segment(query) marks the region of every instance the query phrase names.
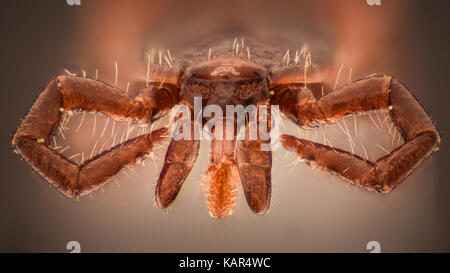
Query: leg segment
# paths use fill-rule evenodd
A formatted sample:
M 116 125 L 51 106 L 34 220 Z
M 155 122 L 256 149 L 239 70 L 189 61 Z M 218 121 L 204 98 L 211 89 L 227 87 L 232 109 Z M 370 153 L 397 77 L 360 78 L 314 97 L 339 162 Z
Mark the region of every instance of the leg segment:
M 117 174 L 126 166 L 133 165 L 143 159 L 152 152 L 153 146 L 155 144 L 162 140 L 167 132 L 167 128 L 163 128 L 154 131 L 150 134 L 142 135 L 115 146 L 111 149 L 87 161 L 80 167 L 77 189 L 78 194 L 84 191 L 89 192 L 95 190 L 110 178 Z
M 72 196 L 87 193 L 96 188 L 127 165 L 134 163 L 136 159 L 150 152 L 154 143 L 160 140 L 165 129 L 156 131 L 151 134 L 138 137 L 116 146 L 79 166 L 69 160 L 48 147 L 49 140 L 55 128 L 59 124 L 61 117 L 61 110 L 80 109 L 90 111 L 99 111 L 116 118 L 137 118 L 147 121 L 151 120 L 156 108 L 153 101 L 144 99 L 141 95 L 133 99 L 121 92 L 103 83 L 87 78 L 59 76 L 51 82 L 39 96 L 22 122 L 12 139 L 12 143 L 32 167 L 36 170 L 53 185 L 67 196 Z M 151 87 L 140 94 L 146 94 L 158 92 L 155 87 Z M 99 163 L 102 168 L 95 168 Z
M 382 192 L 389 192 L 405 178 L 429 156 L 440 142 L 440 137 L 431 120 L 422 107 L 404 85 L 388 76 L 377 76 L 354 82 L 336 90 L 316 101 L 310 95 L 306 89 L 297 93 L 297 104 L 283 107 L 286 115 L 302 126 L 307 126 L 316 121 L 331 121 L 351 113 L 382 109 L 389 109 L 392 119 L 399 129 L 406 142 L 386 156 L 374 162 L 370 162 L 344 151 L 290 136 L 283 135 L 281 139 L 284 146 L 288 149 L 295 151 L 302 159 L 313 162 L 321 167 L 326 168 L 365 188 Z

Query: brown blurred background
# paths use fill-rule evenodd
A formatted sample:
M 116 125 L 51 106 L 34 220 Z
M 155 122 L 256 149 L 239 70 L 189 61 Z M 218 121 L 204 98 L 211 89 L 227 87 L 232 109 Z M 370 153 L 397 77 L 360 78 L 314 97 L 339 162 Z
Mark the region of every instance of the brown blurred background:
M 300 252 L 366 252 L 367 241 L 379 241 L 383 252 L 450 252 L 450 191 L 448 162 L 450 155 L 446 138 L 450 129 L 448 110 L 449 19 L 446 13 L 450 5 L 445 1 L 383 1 L 380 7 L 368 7 L 365 0 L 315 1 L 135 1 L 81 0 L 81 6 L 68 6 L 65 1 L 2 0 L 0 4 L 2 97 L 0 161 L 3 175 L 0 191 L 0 252 L 64 252 L 68 241 L 79 241 L 83 252 Z M 302 164 L 293 173 L 287 174 L 284 151 L 274 154 L 272 207 L 267 215 L 253 215 L 248 208 L 240 191 L 234 215 L 219 221 L 208 216 L 204 198 L 199 192 L 199 181 L 208 158 L 203 152 L 171 210 L 165 213 L 154 206 L 153 180 L 159 172 L 150 165 L 138 176 L 121 183 L 121 188 L 107 184 L 104 193 L 95 193 L 93 201 L 88 197 L 78 202 L 66 198 L 53 189 L 19 157 L 12 153 L 10 139 L 18 123 L 45 85 L 65 68 L 78 72 L 85 68 L 90 73 L 99 68 L 101 78 L 110 82 L 113 78 L 113 65 L 116 60 L 120 68 L 119 85 L 123 86 L 128 78 L 137 77 L 144 63 L 144 53 L 151 47 L 168 47 L 174 55 L 210 32 L 241 34 L 255 33 L 268 39 L 285 38 L 286 44 L 299 46 L 304 42 L 325 49 L 326 57 L 335 63 L 353 67 L 354 78 L 376 72 L 390 74 L 406 83 L 433 118 L 442 134 L 443 142 L 439 150 L 394 191 L 387 195 L 376 195 L 349 186 L 333 176 L 323 175 Z

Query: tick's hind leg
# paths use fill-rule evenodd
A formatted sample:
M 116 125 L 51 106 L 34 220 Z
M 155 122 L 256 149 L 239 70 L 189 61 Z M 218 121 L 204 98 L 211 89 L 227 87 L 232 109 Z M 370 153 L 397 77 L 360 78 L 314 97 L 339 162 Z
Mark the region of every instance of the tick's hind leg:
M 153 144 L 161 139 L 166 129 L 162 129 L 147 135 L 143 135 L 116 146 L 79 166 L 49 147 L 49 140 L 56 126 L 60 123 L 62 111 L 76 109 L 102 112 L 115 118 L 136 118 L 146 121 L 150 121 L 155 109 L 151 100 L 144 100 L 140 97 L 133 99 L 121 92 L 103 83 L 87 78 L 60 76 L 53 80 L 39 96 L 21 123 L 12 140 L 12 144 L 31 166 L 66 196 L 73 196 L 87 193 L 101 185 L 127 165 L 134 164 L 136 160 L 151 152 Z M 156 88 L 150 87 L 151 91 Z
M 375 162 L 370 162 L 350 153 L 324 145 L 286 135 L 282 135 L 282 142 L 285 148 L 296 152 L 300 158 L 332 171 L 356 184 L 365 188 L 382 192 L 389 192 L 405 178 L 431 154 L 440 142 L 440 137 L 428 115 L 417 101 L 404 85 L 388 76 L 377 76 L 354 82 L 334 91 L 317 101 L 311 99 L 300 101 L 292 107 L 284 108 L 291 112 L 285 113 L 295 120 L 298 124 L 306 126 L 315 121 L 331 121 L 351 113 L 383 109 L 389 109 L 393 121 L 401 131 L 405 143 Z M 300 91 L 297 98 L 308 97 L 305 91 Z

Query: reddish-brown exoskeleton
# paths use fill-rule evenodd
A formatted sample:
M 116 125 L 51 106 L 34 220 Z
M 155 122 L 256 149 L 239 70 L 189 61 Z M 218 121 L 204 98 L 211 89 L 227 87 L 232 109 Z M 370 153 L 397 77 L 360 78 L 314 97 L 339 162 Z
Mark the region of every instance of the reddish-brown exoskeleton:
M 346 151 L 292 136 L 283 134 L 280 140 L 286 149 L 293 151 L 302 159 L 329 170 L 363 188 L 379 192 L 389 192 L 414 170 L 434 151 L 440 141 L 440 136 L 426 112 L 404 85 L 387 75 L 376 75 L 349 83 L 335 90 L 326 84 L 326 69 L 311 62 L 310 54 L 305 49 L 290 55 L 251 40 L 231 40 L 215 41 L 200 49 L 193 50 L 176 60 L 169 55 L 158 55 L 153 63 L 149 63 L 147 86 L 134 98 L 102 82 L 90 78 L 70 76 L 58 76 L 45 88 L 21 123 L 12 140 L 12 144 L 34 169 L 65 195 L 71 197 L 85 194 L 97 189 L 126 166 L 134 163 L 151 152 L 154 145 L 165 135 L 166 129 L 161 129 L 126 141 L 78 165 L 49 147 L 49 140 L 60 122 L 62 111 L 78 110 L 101 112 L 115 119 L 137 119 L 144 123 L 150 123 L 178 104 L 184 104 L 192 108 L 195 95 L 202 97 L 203 105 L 216 104 L 222 107 L 226 105 L 279 105 L 281 112 L 299 126 L 318 126 L 322 122 L 332 122 L 346 115 L 376 110 L 387 110 L 401 133 L 404 143 L 385 156 L 373 162 Z M 256 213 L 263 213 L 270 207 L 272 152 L 260 149 L 263 140 L 222 140 L 212 139 L 210 164 L 207 171 L 208 189 L 208 207 L 213 216 L 221 218 L 231 213 L 234 203 L 236 186 L 241 182 L 249 207 Z M 159 208 L 166 208 L 172 203 L 197 159 L 200 141 L 183 139 L 170 141 L 156 189 L 156 200 Z

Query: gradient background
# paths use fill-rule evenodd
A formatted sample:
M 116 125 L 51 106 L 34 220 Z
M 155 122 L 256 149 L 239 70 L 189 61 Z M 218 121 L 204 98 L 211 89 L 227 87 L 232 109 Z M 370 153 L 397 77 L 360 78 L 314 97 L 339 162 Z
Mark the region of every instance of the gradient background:
M 364 0 L 342 1 L 159 1 L 128 1 L 82 0 L 82 7 L 70 7 L 63 1 L 4 0 L 0 2 L 2 100 L 1 129 L 0 252 L 66 252 L 66 242 L 73 240 L 80 242 L 82 252 L 367 252 L 366 243 L 372 240 L 380 241 L 382 252 L 450 252 L 449 149 L 446 138 L 450 129 L 448 118 L 449 84 L 449 3 L 445 1 L 382 1 L 382 7 L 369 7 Z M 93 194 L 94 199 L 84 198 L 78 203 L 59 194 L 11 150 L 10 139 L 19 121 L 37 96 L 54 75 L 62 73 L 65 67 L 75 71 L 100 69 L 102 79 L 112 81 L 114 60 L 120 63 L 121 78 L 136 77 L 142 67 L 144 52 L 151 46 L 167 45 L 174 54 L 210 31 L 238 31 L 244 26 L 249 32 L 285 37 L 295 45 L 306 38 L 320 41 L 319 45 L 331 50 L 336 62 L 352 65 L 355 77 L 377 72 L 390 74 L 405 82 L 436 122 L 443 139 L 440 149 L 394 191 L 387 195 L 372 194 L 348 185 L 335 177 L 315 171 L 303 164 L 289 174 L 283 151 L 274 153 L 272 206 L 267 215 L 253 215 L 248 208 L 241 190 L 233 215 L 219 221 L 209 217 L 203 196 L 199 192 L 199 181 L 207 161 L 207 148 L 203 152 L 174 204 L 167 213 L 154 207 L 154 180 L 159 171 L 149 166 L 117 187 L 113 182 L 104 187 L 106 191 Z

